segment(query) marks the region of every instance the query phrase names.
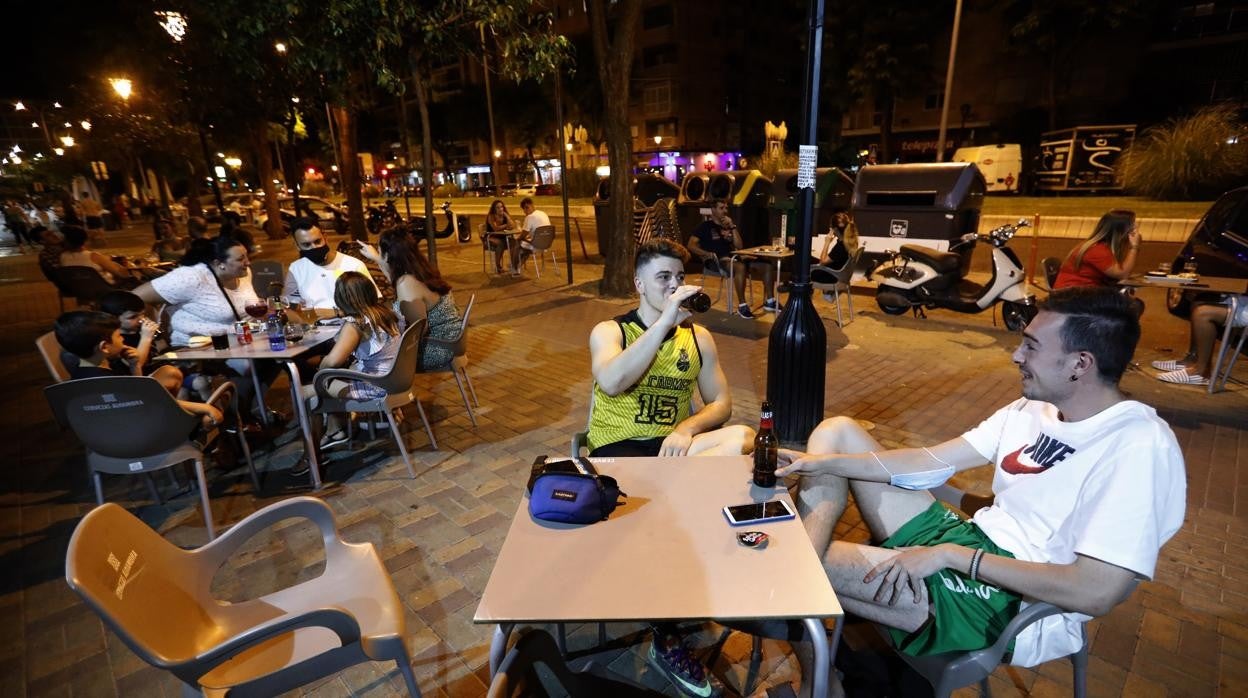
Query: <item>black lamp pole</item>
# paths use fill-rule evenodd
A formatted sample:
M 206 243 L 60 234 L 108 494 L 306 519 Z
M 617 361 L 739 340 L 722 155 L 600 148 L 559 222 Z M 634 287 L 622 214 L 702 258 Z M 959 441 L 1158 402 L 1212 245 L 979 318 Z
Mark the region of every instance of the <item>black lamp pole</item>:
M 814 163 L 809 164 L 809 182 L 798 189 L 797 206 L 796 274 L 786 303 L 769 336 L 767 398 L 776 407 L 774 424 L 781 443 L 804 444 L 810 433 L 823 417 L 826 351 L 826 332 L 813 304 L 809 273 L 809 254 L 814 216 Z M 824 0 L 810 0 L 808 12 L 808 55 L 803 115 L 802 146 L 815 147 L 816 141 L 824 11 Z

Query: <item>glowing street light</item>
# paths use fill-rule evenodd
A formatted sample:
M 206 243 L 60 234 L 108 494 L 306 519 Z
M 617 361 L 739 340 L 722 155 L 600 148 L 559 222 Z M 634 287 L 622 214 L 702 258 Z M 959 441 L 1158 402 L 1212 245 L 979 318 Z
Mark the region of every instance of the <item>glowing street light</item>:
M 63 125 L 66 128 L 72 128 L 72 124 L 69 122 L 64 122 Z
M 287 52 L 287 45 L 283 42 L 278 41 L 274 45 L 275 51 L 280 55 L 285 55 Z
M 181 42 L 184 38 L 188 28 L 188 24 L 185 17 L 181 13 L 174 11 L 155 11 L 155 16 L 159 18 L 159 25 L 165 30 L 175 43 Z
M 31 122 L 31 127 L 34 128 L 39 128 L 39 124 L 36 122 Z
M 660 135 L 656 135 L 652 138 L 656 146 L 661 145 L 662 140 L 662 136 Z
M 15 111 L 23 111 L 27 109 L 23 102 L 19 101 L 14 105 Z
M 224 161 L 226 165 L 234 169 L 239 169 L 242 165 L 242 160 L 237 157 L 226 157 Z
M 495 149 L 493 154 L 495 158 L 498 158 L 502 156 L 502 152 L 503 151 Z
M 62 136 L 60 138 L 61 143 L 67 148 L 75 146 L 75 141 L 74 137 L 70 135 Z
M 65 151 L 64 150 L 64 149 L 57 147 L 59 148 L 54 148 L 53 151 L 57 156 L 63 156 Z
M 126 78 L 110 78 L 109 81 L 112 88 L 117 95 L 127 102 L 133 92 L 133 84 L 131 80 Z
M 570 143 L 565 143 L 565 150 L 569 152 L 573 151 L 573 144 L 569 142 Z
M 84 120 L 80 122 L 81 128 L 85 131 L 91 131 L 92 125 L 89 120 Z
M 53 108 L 59 109 L 63 107 L 62 106 L 59 102 L 54 102 L 53 104 Z

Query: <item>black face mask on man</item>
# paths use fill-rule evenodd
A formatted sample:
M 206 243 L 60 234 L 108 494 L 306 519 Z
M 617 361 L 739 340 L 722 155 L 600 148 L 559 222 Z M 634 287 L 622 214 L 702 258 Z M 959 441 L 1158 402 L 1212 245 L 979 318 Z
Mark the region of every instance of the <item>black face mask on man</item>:
M 322 245 L 322 246 L 310 249 L 304 249 L 300 250 L 300 256 L 319 266 L 323 266 L 326 262 L 330 249 L 328 245 Z

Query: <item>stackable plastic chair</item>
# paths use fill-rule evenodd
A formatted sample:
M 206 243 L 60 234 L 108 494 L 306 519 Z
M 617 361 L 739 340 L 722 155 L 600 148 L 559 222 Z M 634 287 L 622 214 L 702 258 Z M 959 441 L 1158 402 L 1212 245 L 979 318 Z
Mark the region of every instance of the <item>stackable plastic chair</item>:
M 467 330 L 470 314 L 475 302 L 475 294 L 473 294 L 462 315 L 459 335 L 449 339 L 426 338 L 425 342 L 430 345 L 443 347 L 449 350 L 453 355 L 451 362 L 444 366 L 419 370 L 424 373 L 452 372 L 473 427 L 477 426 L 472 406 L 480 407 L 479 401 L 466 369 L 468 364 L 467 347 Z M 472 398 L 471 404 L 469 400 L 469 392 Z M 465 384 L 469 390 L 465 392 Z
M 271 284 L 277 284 L 277 286 L 284 286 L 285 276 L 282 263 L 275 260 L 256 260 L 251 262 L 252 281 L 254 290 L 263 298 L 270 295 L 269 290 Z
M 405 644 L 404 608 L 372 544 L 343 542 L 329 506 L 316 498 L 300 497 L 279 501 L 248 516 L 215 541 L 195 550 L 184 550 L 174 546 L 121 507 L 108 503 L 89 512 L 73 531 L 66 556 L 66 581 L 136 655 L 152 666 L 169 671 L 184 683 L 184 694 L 218 696 L 275 696 L 365 661 L 396 661 L 411 696 L 420 697 Z M 230 603 L 216 599 L 211 590 L 213 578 L 226 561 L 254 535 L 293 517 L 307 518 L 318 528 L 324 545 L 325 569 L 320 576 L 252 600 Z
M 70 380 L 70 374 L 61 359 L 61 355 L 64 350 L 59 344 L 53 332 L 47 332 L 36 339 L 35 344 L 54 382 L 59 383 Z
M 1219 352 L 1214 363 L 1208 387 L 1208 394 L 1223 390 L 1229 378 L 1235 362 L 1241 351 L 1248 336 L 1248 325 L 1236 323 L 1236 316 L 1239 309 L 1244 302 L 1248 301 L 1248 297 L 1242 296 L 1231 296 L 1229 300 L 1229 310 L 1228 319 L 1225 325 Z M 1231 345 L 1233 334 L 1237 328 L 1240 333 L 1229 361 L 1226 361 L 1228 349 Z
M 537 277 L 541 278 L 541 269 L 543 265 L 541 257 L 548 252 L 550 256 L 552 265 L 557 265 L 557 257 L 552 245 L 557 234 L 553 225 L 548 225 L 535 228 L 530 243 L 535 270 Z
M 81 266 L 62 266 L 55 272 L 59 281 L 58 287 L 62 289 L 63 295 L 74 297 L 79 305 L 85 306 L 89 305 L 94 306 L 102 296 L 118 289 L 111 285 L 93 268 Z
M 859 246 L 840 269 L 834 269 L 823 266 L 816 266 L 811 268 L 812 273 L 815 269 L 821 269 L 835 278 L 835 282 L 829 283 L 812 282 L 812 288 L 831 294 L 836 308 L 838 328 L 849 323 L 843 322 L 840 298 L 843 292 L 847 300 L 849 321 L 852 322 L 854 314 L 850 284 L 853 274 L 864 248 Z
M 750 300 L 737 299 L 734 304 L 735 283 L 734 270 L 737 257 L 735 255 L 727 261 L 718 258 L 713 261 L 703 261 L 700 286 L 706 287 L 706 278 L 708 274 L 719 279 L 716 296 L 713 302 L 717 303 L 724 292 L 725 284 L 727 288 L 727 310 L 732 314 L 736 314 L 737 308 L 736 303 L 747 302 L 752 308 L 753 304 L 753 286 L 749 277 L 749 264 L 745 268 L 746 278 L 745 288 Z
M 194 467 L 209 540 L 216 537 L 204 471 L 204 447 L 189 437 L 200 422 L 200 417 L 184 411 L 156 379 L 145 376 L 109 376 L 68 381 L 45 388 L 45 394 L 59 424 L 71 428 L 86 448 L 87 463 L 92 475 L 97 504 L 104 504 L 101 474 L 124 475 L 148 474 L 190 461 Z M 225 383 L 208 400 L 238 424 L 237 401 L 232 383 Z M 243 431 L 236 429 L 254 487 L 259 491 L 259 482 Z M 211 443 L 217 434 L 203 434 L 205 443 Z
M 1050 292 L 1054 289 L 1055 283 L 1061 267 L 1062 260 L 1056 257 L 1046 257 L 1041 262 L 1047 287 Z
M 65 287 L 59 276 L 59 267 L 47 263 L 41 258 L 39 262 L 39 267 L 42 273 L 48 281 L 52 283 L 56 289 L 58 294 L 58 308 L 61 313 L 65 312 L 65 297 L 73 297 Z
M 314 412 L 318 414 L 352 412 L 379 412 L 384 414 L 410 475 L 415 478 L 416 474 L 393 413 L 395 409 L 411 404 L 415 405 L 433 449 L 437 449 L 437 443 L 426 415 L 413 386 L 413 377 L 417 371 L 420 341 L 426 326 L 426 321 L 422 319 L 408 326 L 401 336 L 398 354 L 390 372 L 384 375 L 374 375 L 346 369 L 322 369 L 316 372 L 314 381 L 318 402 Z M 387 391 L 385 396 L 369 400 L 330 396 L 327 391 L 329 382 L 335 379 L 364 382 Z M 352 428 L 348 422 L 348 438 L 352 437 Z

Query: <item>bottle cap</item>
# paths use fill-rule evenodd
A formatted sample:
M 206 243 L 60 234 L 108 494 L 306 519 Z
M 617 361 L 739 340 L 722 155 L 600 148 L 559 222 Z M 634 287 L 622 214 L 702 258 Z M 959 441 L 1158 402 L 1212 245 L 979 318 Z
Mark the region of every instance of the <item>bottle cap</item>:
M 740 544 L 752 548 L 760 548 L 765 546 L 769 538 L 768 534 L 760 531 L 746 531 L 737 533 L 737 537 Z

